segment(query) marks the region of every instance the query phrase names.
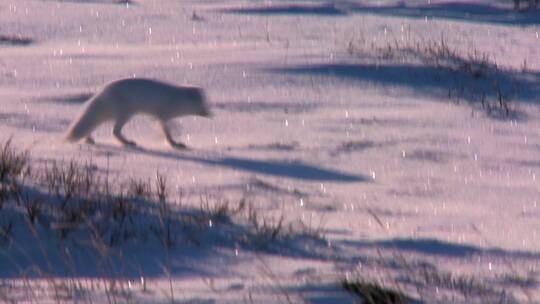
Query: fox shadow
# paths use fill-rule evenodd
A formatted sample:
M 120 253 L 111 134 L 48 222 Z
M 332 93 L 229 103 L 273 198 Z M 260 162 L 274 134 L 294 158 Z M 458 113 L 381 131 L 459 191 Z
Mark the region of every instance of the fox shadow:
M 364 175 L 348 173 L 309 164 L 300 161 L 280 160 L 259 160 L 242 157 L 224 156 L 209 156 L 205 157 L 197 156 L 201 151 L 193 150 L 189 148 L 177 150 L 176 152 L 171 152 L 146 149 L 138 146 L 130 148 L 130 151 L 134 153 L 140 153 L 153 156 L 165 157 L 177 160 L 181 160 L 194 162 L 209 166 L 218 167 L 224 167 L 236 170 L 279 177 L 316 182 L 370 182 L 372 179 Z M 110 146 L 107 147 L 110 149 L 118 149 Z
M 207 165 L 224 167 L 256 173 L 281 177 L 297 179 L 307 181 L 349 182 L 366 182 L 370 180 L 365 176 L 352 174 L 307 164 L 297 161 L 291 162 L 287 161 L 265 160 L 257 160 L 245 158 L 229 157 L 214 159 L 202 159 L 194 157 L 181 157 L 184 159 L 199 162 Z

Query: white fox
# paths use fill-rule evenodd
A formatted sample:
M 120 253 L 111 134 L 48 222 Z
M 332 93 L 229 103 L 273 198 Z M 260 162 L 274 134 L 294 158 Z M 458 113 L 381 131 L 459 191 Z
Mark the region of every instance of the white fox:
M 184 144 L 176 142 L 171 137 L 167 124 L 172 118 L 189 115 L 196 115 L 206 117 L 211 116 L 203 90 L 199 88 L 178 86 L 154 80 L 137 78 L 129 78 L 114 81 L 109 83 L 89 99 L 80 113 L 70 126 L 65 136 L 66 141 L 75 142 L 84 138 L 86 143 L 93 144 L 94 141 L 90 134 L 101 124 L 107 121 L 114 121 L 113 134 L 121 144 L 133 146 L 137 144 L 125 138 L 121 132 L 123 126 L 136 114 L 146 114 L 157 118 L 166 140 L 173 148 L 186 148 Z

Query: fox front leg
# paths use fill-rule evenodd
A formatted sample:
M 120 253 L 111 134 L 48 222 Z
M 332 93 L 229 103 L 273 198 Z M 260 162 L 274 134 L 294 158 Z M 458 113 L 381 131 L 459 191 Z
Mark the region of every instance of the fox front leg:
M 163 133 L 168 144 L 172 147 L 178 149 L 185 149 L 188 147 L 184 144 L 179 142 L 175 142 L 172 137 L 169 130 L 168 126 L 166 122 L 160 122 L 160 126 Z

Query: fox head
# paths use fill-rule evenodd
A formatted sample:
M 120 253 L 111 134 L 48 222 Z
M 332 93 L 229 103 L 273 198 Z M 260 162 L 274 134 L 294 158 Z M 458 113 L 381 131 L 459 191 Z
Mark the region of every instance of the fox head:
M 196 115 L 204 117 L 212 117 L 212 114 L 209 108 L 207 101 L 206 96 L 203 90 L 198 88 L 197 87 L 194 91 L 194 95 L 195 95 L 194 99 L 196 102 L 195 111 Z
M 194 87 L 184 88 L 179 92 L 181 92 L 180 96 L 177 96 L 178 100 L 177 101 L 181 108 L 180 111 L 183 114 L 193 115 L 205 117 L 211 117 L 212 115 L 206 99 L 206 96 L 203 89 L 198 88 Z

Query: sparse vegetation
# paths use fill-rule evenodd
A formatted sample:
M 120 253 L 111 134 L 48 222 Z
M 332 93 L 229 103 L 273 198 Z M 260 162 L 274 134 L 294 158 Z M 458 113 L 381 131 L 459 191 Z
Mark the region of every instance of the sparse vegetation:
M 80 250 L 97 253 L 97 258 L 85 263 L 97 263 L 98 271 L 103 273 L 106 294 L 109 301 L 114 302 L 119 299 L 128 299 L 130 295 L 123 286 L 125 282 L 117 279 L 118 274 L 114 264 L 122 255 L 121 251 L 127 246 L 141 246 L 155 239 L 167 254 L 181 243 L 201 246 L 203 237 L 207 242 L 209 235 L 227 240 L 234 244 L 246 246 L 247 250 L 263 250 L 269 243 L 276 242 L 298 235 L 310 238 L 313 232 L 305 226 L 286 225 L 284 216 L 275 219 L 262 215 L 244 199 L 235 204 L 208 196 L 200 198 L 200 209 L 189 208 L 170 196 L 166 176 L 157 173 L 154 180 L 131 179 L 126 182 L 113 184 L 107 176 L 102 176 L 94 163 L 77 161 L 61 162 L 53 161 L 40 166 L 33 167 L 28 152 L 18 152 L 8 140 L 0 150 L 0 251 L 7 255 L 11 252 L 7 244 L 13 244 L 25 251 L 25 246 L 19 238 L 34 237 L 47 262 L 24 266 L 20 271 L 32 277 L 54 276 L 57 271 L 50 260 L 56 260 L 55 251 L 48 248 L 51 244 L 42 243 L 39 239 L 46 235 L 50 242 L 58 242 L 66 254 L 64 267 L 75 276 L 79 270 L 74 256 Z M 84 288 L 69 280 L 60 284 L 52 279 L 56 299 L 60 300 L 85 294 Z M 169 261 L 164 261 L 164 265 L 169 265 Z
M 127 285 L 131 281 L 120 278 L 112 263 L 118 258 L 119 250 L 127 245 L 141 244 L 155 239 L 167 255 L 181 243 L 201 246 L 204 237 L 206 243 L 211 232 L 220 229 L 218 235 L 247 250 L 265 250 L 271 246 L 302 237 L 314 240 L 324 240 L 321 227 L 303 223 L 288 223 L 283 215 L 276 217 L 263 216 L 253 205 L 244 199 L 234 203 L 208 196 L 201 197 L 198 210 L 187 208 L 182 201 L 174 201 L 170 195 L 166 177 L 158 173 L 153 180 L 131 179 L 117 187 L 112 185 L 108 177 L 104 178 L 99 174 L 96 166 L 89 162 L 52 162 L 33 168 L 28 152 L 18 152 L 9 140 L 2 147 L 0 154 L 0 184 L 2 203 L 0 207 L 0 249 L 6 254 L 9 243 L 20 247 L 18 239 L 24 229 L 38 241 L 39 247 L 46 259 L 56 259 L 39 238 L 45 233 L 56 238 L 68 253 L 65 260 L 66 266 L 75 275 L 78 270 L 71 251 L 80 248 L 96 252 L 99 257 L 96 267 L 113 266 L 110 270 L 104 268 L 101 285 L 109 302 L 131 301 L 133 295 Z M 407 275 L 392 277 L 390 281 L 399 285 L 393 288 L 365 279 L 359 274 L 354 280 L 343 280 L 340 285 L 347 291 L 359 296 L 367 303 L 409 303 L 411 298 L 402 291 L 401 286 L 416 289 L 421 299 L 435 288 L 460 294 L 464 299 L 486 299 L 495 300 L 499 303 L 513 303 L 513 296 L 475 277 L 458 275 L 438 270 L 432 266 L 407 262 L 403 257 L 395 257 L 392 262 L 380 258 L 371 265 L 383 270 L 388 267 L 403 269 Z M 20 270 L 27 275 L 41 277 L 51 277 L 49 284 L 54 287 L 54 298 L 60 301 L 72 299 L 86 299 L 91 302 L 90 290 L 97 288 L 76 280 L 53 280 L 55 272 L 52 265 L 47 266 L 36 263 Z M 514 284 L 526 289 L 537 284 L 533 277 L 507 276 L 500 280 Z M 19 286 L 1 284 L 0 295 L 9 300 L 6 294 L 8 288 L 30 288 L 35 283 Z M 27 293 L 27 297 L 37 297 L 37 294 Z M 170 261 L 166 260 L 163 264 L 170 268 Z M 171 300 L 174 291 L 171 286 Z
M 360 297 L 368 304 L 403 304 L 407 303 L 407 297 L 402 293 L 398 291 L 378 285 L 379 284 L 357 281 L 352 281 L 343 280 L 340 285 L 347 291 Z
M 402 303 L 497 303 L 518 303 L 513 293 L 506 290 L 509 280 L 516 279 L 516 283 L 526 293 L 529 288 L 535 288 L 530 277 L 526 278 L 505 275 L 503 280 L 463 274 L 456 274 L 440 269 L 425 261 L 406 260 L 400 253 L 391 257 L 378 256 L 366 259 L 361 270 L 355 271 L 340 282 L 342 288 L 363 298 L 366 303 L 381 303 L 385 304 Z
M 364 39 L 349 41 L 348 52 L 353 55 L 371 56 L 375 55 L 379 61 L 390 64 L 394 62 L 414 64 L 421 64 L 442 72 L 449 73 L 451 77 L 447 82 L 448 90 L 448 98 L 457 103 L 464 99 L 472 104 L 480 104 L 487 114 L 493 116 L 509 116 L 515 111 L 511 98 L 517 94 L 519 89 L 515 83 L 518 75 L 526 70 L 526 65 L 519 71 L 499 66 L 494 58 L 488 54 L 474 49 L 468 52 L 464 52 L 451 46 L 443 35 L 439 40 L 412 39 L 408 35 L 407 39 L 388 41 L 382 44 L 373 42 L 368 45 Z
M 131 179 L 121 187 L 114 188 L 107 179 L 101 178 L 94 164 L 74 161 L 66 162 L 51 162 L 34 171 L 29 161 L 28 153 L 20 153 L 11 147 L 9 140 L 4 146 L 0 154 L 1 207 L 25 210 L 28 222 L 32 224 L 39 220 L 47 227 L 58 231 L 61 238 L 77 230 L 95 228 L 102 239 L 108 239 L 108 245 L 120 244 L 136 231 L 123 230 L 129 226 L 135 226 L 134 222 L 141 213 L 155 213 L 156 223 L 150 225 L 152 231 L 167 240 L 162 243 L 168 247 L 173 245 L 173 238 L 170 226 L 172 222 L 197 223 L 198 227 L 232 222 L 232 218 L 247 209 L 248 202 L 241 200 L 235 208 L 227 201 L 221 201 L 207 197 L 201 198 L 199 212 L 189 211 L 184 212 L 172 206 L 182 206 L 177 203 L 171 205 L 166 177 L 158 173 L 153 188 L 149 181 Z M 247 213 L 247 220 L 252 226 L 254 235 L 258 237 L 272 230 L 270 240 L 275 239 L 282 229 L 283 217 L 273 224 L 250 207 Z M 8 235 L 14 222 L 7 220 L 2 229 L 2 235 Z M 124 237 L 118 238 L 121 230 Z

